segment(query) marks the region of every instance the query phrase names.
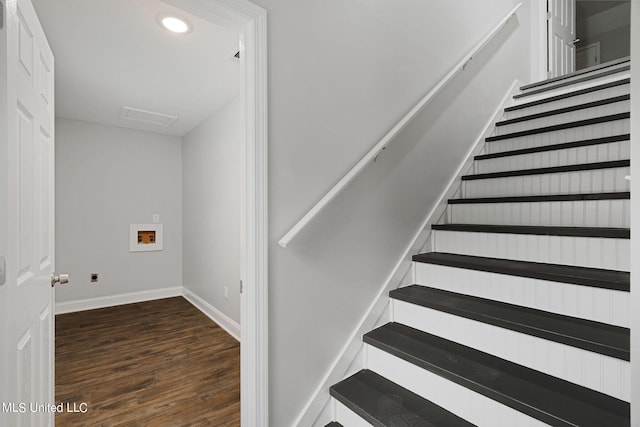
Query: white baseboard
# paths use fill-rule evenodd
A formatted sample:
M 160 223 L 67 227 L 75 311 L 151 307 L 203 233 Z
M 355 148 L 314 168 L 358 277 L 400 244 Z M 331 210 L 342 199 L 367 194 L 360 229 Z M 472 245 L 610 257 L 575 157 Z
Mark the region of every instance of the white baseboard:
M 62 314 L 115 306 L 120 305 L 147 301 L 178 296 L 182 296 L 182 287 L 168 288 L 146 291 L 128 293 L 92 298 L 63 302 L 55 303 L 55 314 Z
M 186 288 L 182 287 L 182 295 L 192 304 L 227 332 L 240 343 L 241 330 L 241 326 L 202 298 Z
M 325 375 L 293 425 L 298 426 L 322 425 L 328 421 L 324 419 L 330 399 L 329 387 L 344 378 L 349 368 L 353 366 L 355 360 L 363 346 L 362 335 L 377 326 L 384 314 L 390 312 L 388 292 L 406 283 L 406 278 L 411 276 L 412 255 L 421 252 L 426 245 L 431 241 L 431 225 L 437 223 L 444 213 L 447 206 L 447 200 L 455 194 L 459 188 L 461 176 L 471 168 L 474 155 L 478 154 L 484 146 L 484 138 L 490 135 L 496 122 L 501 115 L 504 109 L 512 103 L 512 97 L 517 91 L 520 84 L 516 79 L 505 94 L 499 105 L 461 162 L 458 168 L 436 202 L 426 216 L 391 273 L 337 357 Z

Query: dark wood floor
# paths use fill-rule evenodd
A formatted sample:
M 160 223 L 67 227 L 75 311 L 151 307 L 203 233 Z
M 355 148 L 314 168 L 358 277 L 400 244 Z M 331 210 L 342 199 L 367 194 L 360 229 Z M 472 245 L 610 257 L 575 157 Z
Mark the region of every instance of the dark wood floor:
M 240 344 L 182 297 L 160 300 L 56 316 L 56 401 L 79 405 L 85 401 L 88 412 L 56 414 L 56 426 L 217 426 L 240 426 Z

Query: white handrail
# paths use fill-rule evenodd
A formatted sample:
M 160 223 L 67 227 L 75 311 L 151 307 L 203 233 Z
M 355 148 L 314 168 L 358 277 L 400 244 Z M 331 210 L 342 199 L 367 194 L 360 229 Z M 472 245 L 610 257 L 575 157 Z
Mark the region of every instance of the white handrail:
M 396 124 L 372 149 L 309 210 L 278 242 L 281 247 L 285 248 L 292 239 L 333 199 L 371 162 L 375 160 L 392 140 L 411 122 L 426 105 L 452 78 L 455 74 L 464 69 L 467 64 L 499 32 L 522 5 L 522 1 L 512 9 L 477 45 L 438 82 L 401 121 Z

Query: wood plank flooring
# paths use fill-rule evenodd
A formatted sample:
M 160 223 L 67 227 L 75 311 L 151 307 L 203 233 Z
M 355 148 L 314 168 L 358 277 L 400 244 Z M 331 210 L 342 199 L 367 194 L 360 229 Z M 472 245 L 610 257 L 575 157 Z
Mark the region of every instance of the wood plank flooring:
M 222 427 L 240 426 L 240 344 L 182 297 L 165 299 L 56 316 L 56 403 L 66 402 L 77 407 L 84 401 L 87 405 L 87 413 L 73 412 L 56 414 L 56 426 L 211 426 Z

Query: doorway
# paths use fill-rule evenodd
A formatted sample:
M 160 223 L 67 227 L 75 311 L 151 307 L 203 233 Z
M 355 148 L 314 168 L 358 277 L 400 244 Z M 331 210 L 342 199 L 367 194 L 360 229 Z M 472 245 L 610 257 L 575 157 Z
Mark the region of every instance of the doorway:
M 568 74 L 604 63 L 629 56 L 630 52 L 630 0 L 547 0 L 544 24 L 546 35 L 546 46 L 547 78 L 552 78 Z

